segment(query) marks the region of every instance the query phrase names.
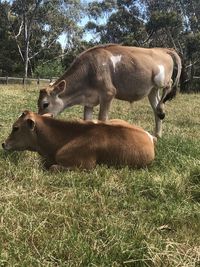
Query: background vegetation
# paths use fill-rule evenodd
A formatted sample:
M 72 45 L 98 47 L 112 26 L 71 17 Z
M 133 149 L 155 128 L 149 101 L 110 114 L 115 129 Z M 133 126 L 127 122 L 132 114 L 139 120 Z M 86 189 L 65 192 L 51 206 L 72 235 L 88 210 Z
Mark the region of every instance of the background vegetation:
M 112 42 L 130 45 L 149 47 L 159 46 L 164 47 L 171 47 L 177 50 L 182 58 L 183 64 L 183 70 L 181 78 L 181 90 L 187 92 L 192 90 L 199 91 L 200 85 L 200 14 L 199 0 L 168 0 L 164 1 L 158 0 L 101 0 L 96 1 L 66 0 L 23 0 L 5 1 L 0 1 L 0 75 L 19 76 L 38 76 L 47 78 L 58 76 L 67 68 L 77 54 L 83 50 L 93 45 Z M 58 39 L 63 33 L 65 37 L 65 42 L 62 42 L 62 48 Z
M 54 174 L 42 170 L 39 155 L 29 152 L 23 152 L 7 154 L 1 149 L 0 156 L 0 266 L 7 266 L 96 266 L 113 266 L 190 267 L 200 267 L 200 126 L 199 122 L 200 112 L 199 106 L 200 95 L 194 94 L 182 94 L 168 104 L 166 109 L 167 115 L 165 120 L 163 138 L 158 141 L 156 149 L 156 159 L 149 168 L 138 170 L 125 168 L 117 169 L 100 166 L 89 172 L 76 171 Z M 1 109 L 0 118 L 0 140 L 4 141 L 11 129 L 12 124 L 24 109 L 36 110 L 36 101 L 38 94 L 36 86 L 26 89 L 16 86 L 0 86 Z M 139 125 L 150 131 L 153 127 L 153 113 L 146 99 L 130 105 L 121 101 L 114 101 L 111 113 L 111 118 L 120 118 Z M 62 113 L 60 117 L 65 119 L 80 118 L 82 114 L 82 107 L 74 107 Z

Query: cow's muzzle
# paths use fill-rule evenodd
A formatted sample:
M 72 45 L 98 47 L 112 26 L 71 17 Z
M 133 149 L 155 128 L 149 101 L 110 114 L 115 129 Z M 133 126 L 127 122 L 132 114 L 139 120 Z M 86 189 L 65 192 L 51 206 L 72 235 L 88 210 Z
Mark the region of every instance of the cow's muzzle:
M 5 143 L 2 143 L 2 147 L 4 150 L 6 146 Z
M 9 150 L 11 149 L 9 145 L 5 142 L 3 144 L 2 142 L 2 147 L 3 149 L 8 151 Z

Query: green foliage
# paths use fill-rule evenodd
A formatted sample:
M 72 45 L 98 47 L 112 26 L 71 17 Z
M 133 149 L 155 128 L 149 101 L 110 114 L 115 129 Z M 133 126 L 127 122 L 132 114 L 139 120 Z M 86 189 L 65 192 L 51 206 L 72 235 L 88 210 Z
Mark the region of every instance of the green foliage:
M 32 152 L 18 152 L 7 154 L 0 149 L 0 209 L 1 213 L 0 242 L 0 264 L 4 266 L 108 266 L 150 266 L 154 267 L 199 266 L 200 232 L 199 194 L 200 190 L 200 130 L 199 123 L 200 111 L 199 107 L 200 95 L 191 94 L 189 95 L 178 95 L 176 99 L 166 105 L 167 115 L 165 119 L 163 138 L 158 140 L 156 148 L 156 159 L 149 168 L 138 170 L 125 168 L 118 169 L 99 166 L 89 172 L 79 171 L 71 171 L 63 173 L 51 173 L 42 170 L 39 156 Z M 4 141 L 11 129 L 12 124 L 25 108 L 37 111 L 36 104 L 39 91 L 32 87 L 24 89 L 16 86 L 0 87 L 1 111 L 0 115 L 1 123 L 0 140 Z M 137 102 L 131 107 L 126 102 L 114 100 L 111 111 L 110 118 L 121 118 L 141 126 L 150 131 L 152 130 L 153 119 L 152 112 L 147 100 Z M 65 119 L 80 118 L 82 114 L 82 108 L 74 107 L 63 112 L 60 117 Z
M 99 18 L 99 17 L 103 15 L 108 14 L 113 11 L 116 7 L 116 1 L 114 0 L 106 0 L 108 1 L 104 1 L 98 2 L 100 1 L 94 1 L 88 4 L 88 8 L 89 16 L 94 18 L 95 20 Z
M 188 35 L 186 39 L 186 44 L 187 50 L 189 57 L 192 57 L 192 55 L 200 51 L 200 33 L 192 34 L 192 33 Z
M 182 29 L 182 19 L 180 15 L 175 11 L 167 12 L 167 13 L 163 11 L 156 11 L 152 13 L 149 21 L 146 26 L 147 27 L 147 31 L 157 31 L 164 28 L 177 29 L 178 27 L 178 30 Z
M 69 67 L 74 60 L 80 53 L 93 46 L 96 44 L 95 42 L 91 41 L 89 42 L 83 41 L 81 42 L 80 42 L 75 46 L 70 49 L 66 49 L 65 54 L 63 61 L 63 65 L 65 70 Z
M 76 0 L 72 1 L 57 1 L 53 0 L 49 1 L 15 0 L 8 4 L 0 4 L 2 8 L 6 6 L 2 17 L 6 22 L 2 23 L 4 28 L 5 33 L 3 37 L 3 42 L 7 44 L 4 53 L 0 52 L 0 58 L 6 57 L 6 53 L 13 53 L 15 54 L 15 57 L 9 57 L 9 58 L 17 60 L 17 67 L 19 63 L 24 66 L 23 74 L 26 76 L 27 74 L 32 75 L 37 64 L 40 64 L 41 60 L 45 60 L 49 59 L 43 55 L 51 54 L 51 57 L 54 57 L 55 43 L 59 36 L 64 32 L 68 34 L 68 41 L 73 40 L 75 35 L 80 35 L 80 28 L 77 24 L 80 19 L 82 14 L 80 1 Z M 5 71 L 13 72 L 17 70 L 8 60 L 9 65 Z M 61 46 L 59 46 L 59 56 L 62 52 Z M 6 38 L 8 34 L 12 42 L 8 42 L 8 38 Z M 75 34 L 76 31 L 79 34 Z
M 117 12 L 111 15 L 108 22 L 106 26 L 106 32 L 102 39 L 105 43 L 104 39 L 108 40 L 109 42 L 118 43 L 123 43 L 127 45 L 136 45 L 140 43 L 146 35 L 145 36 L 143 24 L 139 18 L 134 14 L 136 13 L 137 15 L 137 9 L 128 10 L 125 8 L 121 7 Z
M 63 72 L 64 71 L 60 60 L 54 60 L 49 62 L 42 64 L 44 63 L 42 63 L 35 68 L 34 76 L 36 77 L 45 78 L 60 77 Z
M 110 5 L 107 6 L 107 1 L 103 1 L 98 4 L 92 2 L 89 7 L 90 16 L 94 17 L 95 19 L 97 15 L 93 12 L 98 5 L 98 15 L 103 15 L 108 18 L 106 24 L 101 24 L 91 21 L 90 20 L 86 26 L 86 29 L 91 31 L 97 34 L 99 34 L 100 38 L 100 42 L 105 43 L 121 43 L 129 45 L 139 45 L 146 37 L 145 29 L 142 21 L 140 15 L 139 9 L 134 1 L 117 1 L 110 9 Z
M 0 15 L 1 13 L 0 20 L 0 75 L 11 75 L 16 72 L 19 74 L 22 72 L 23 66 L 22 62 L 19 55 L 18 54 L 18 50 L 15 42 L 12 37 L 12 30 L 8 23 L 6 15 L 10 7 L 8 3 L 0 3 Z

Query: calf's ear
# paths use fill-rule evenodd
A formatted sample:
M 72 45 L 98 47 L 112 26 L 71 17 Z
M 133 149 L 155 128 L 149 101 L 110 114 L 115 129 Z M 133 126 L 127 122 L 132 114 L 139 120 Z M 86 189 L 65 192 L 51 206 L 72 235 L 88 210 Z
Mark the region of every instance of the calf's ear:
M 35 121 L 32 119 L 27 119 L 26 121 L 29 129 L 32 131 L 35 129 L 35 125 L 36 125 Z
M 61 93 L 65 90 L 66 86 L 66 81 L 64 80 L 62 80 L 59 84 L 55 85 L 55 86 L 51 93 L 53 95 L 57 95 Z
M 26 116 L 29 112 L 30 111 L 26 110 L 25 111 L 24 110 L 20 116 L 22 118 Z

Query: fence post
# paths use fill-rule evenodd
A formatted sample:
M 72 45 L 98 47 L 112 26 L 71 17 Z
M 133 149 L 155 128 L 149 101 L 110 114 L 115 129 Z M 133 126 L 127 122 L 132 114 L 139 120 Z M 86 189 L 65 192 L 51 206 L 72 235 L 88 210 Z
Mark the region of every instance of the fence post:
M 38 77 L 37 81 L 37 85 L 41 84 L 40 83 L 40 78 Z
M 8 76 L 6 76 L 6 85 L 8 85 Z
M 23 85 L 25 85 L 25 78 L 24 76 L 22 81 Z

